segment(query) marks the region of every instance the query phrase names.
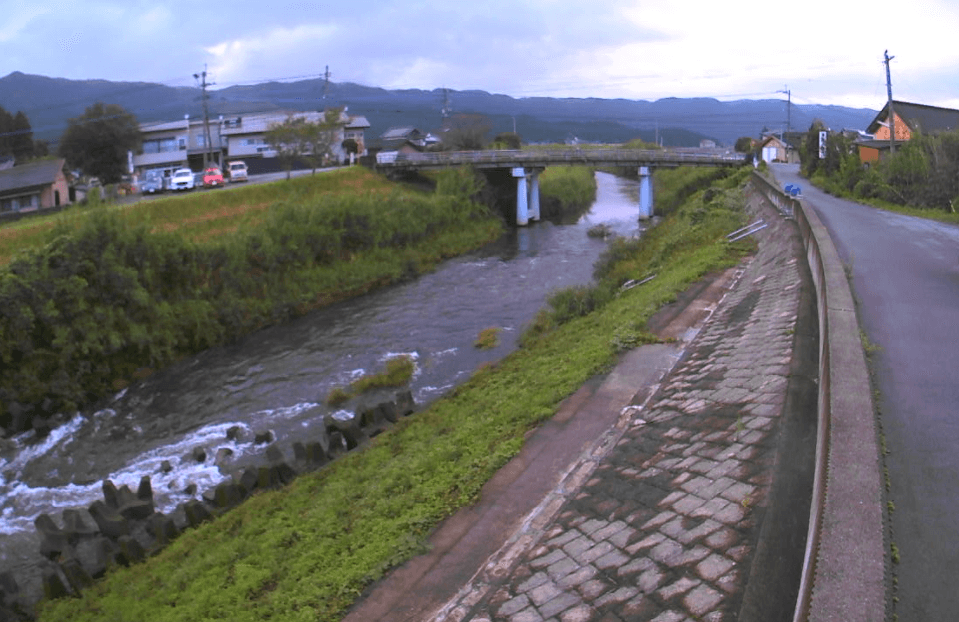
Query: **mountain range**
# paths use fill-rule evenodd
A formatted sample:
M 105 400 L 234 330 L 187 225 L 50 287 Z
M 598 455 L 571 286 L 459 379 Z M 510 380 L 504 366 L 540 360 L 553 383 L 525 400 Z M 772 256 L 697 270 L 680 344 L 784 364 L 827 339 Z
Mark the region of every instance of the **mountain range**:
M 710 98 L 667 98 L 654 101 L 619 99 L 531 97 L 517 98 L 478 90 L 416 89 L 392 90 L 355 84 L 312 79 L 292 82 L 268 82 L 207 91 L 210 118 L 281 109 L 303 111 L 346 105 L 350 115 L 363 115 L 370 123 L 366 144 L 375 146 L 377 138 L 391 126 L 413 126 L 425 132 L 437 130 L 443 122 L 443 111 L 486 115 L 492 134 L 516 130 L 525 142 L 562 142 L 574 139 L 590 142 L 620 143 L 636 138 L 671 146 L 697 146 L 705 138 L 730 147 L 740 136 L 759 137 L 763 131 L 806 130 L 816 118 L 835 130 L 865 128 L 878 111 L 835 106 L 790 104 L 780 99 L 722 101 Z M 146 82 L 115 82 L 103 80 L 70 80 L 14 72 L 0 79 L 0 106 L 10 112 L 24 111 L 37 138 L 48 140 L 54 147 L 70 118 L 81 116 L 86 108 L 96 102 L 119 105 L 136 116 L 140 122 L 173 120 L 203 115 L 203 90 L 199 87 L 175 87 Z

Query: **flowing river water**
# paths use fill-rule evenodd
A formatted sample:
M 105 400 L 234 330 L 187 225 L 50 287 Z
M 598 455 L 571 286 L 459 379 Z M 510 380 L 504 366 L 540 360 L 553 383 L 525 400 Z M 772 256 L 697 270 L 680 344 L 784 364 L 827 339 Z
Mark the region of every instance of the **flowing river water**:
M 201 492 L 228 477 L 229 471 L 263 453 L 263 445 L 254 445 L 254 433 L 270 430 L 282 447 L 299 438 L 310 438 L 311 427 L 323 425 L 319 412 L 346 417 L 357 404 L 349 401 L 338 410 L 322 406 L 327 392 L 362 374 L 379 371 L 391 356 L 408 355 L 414 358 L 416 371 L 410 387 L 418 407 L 429 402 L 461 382 L 486 361 L 499 360 L 515 348 L 520 334 L 555 289 L 590 283 L 593 265 L 607 243 L 587 235 L 588 228 L 601 222 L 623 237 L 639 234 L 636 182 L 597 172 L 597 199 L 589 211 L 574 224 L 534 223 L 527 228 L 515 229 L 481 250 L 443 263 L 434 271 L 415 280 L 317 311 L 292 322 L 263 330 L 234 345 L 209 350 L 154 375 L 115 397 L 108 406 L 94 413 L 78 414 L 41 441 L 26 433 L 0 444 L 0 571 L 30 568 L 38 557 L 38 541 L 33 522 L 40 513 L 50 513 L 58 522 L 61 509 L 88 506 L 101 496 L 103 479 L 136 489 L 142 475 L 151 476 L 157 509 L 166 512 L 193 496 L 184 492 L 191 483 Z M 472 345 L 482 329 L 501 328 L 499 346 L 481 351 Z M 233 452 L 221 469 L 212 458 L 223 447 Z M 200 464 L 190 453 L 201 446 L 209 457 Z M 238 425 L 240 433 L 236 440 L 227 440 L 227 430 Z M 174 468 L 163 474 L 164 461 Z

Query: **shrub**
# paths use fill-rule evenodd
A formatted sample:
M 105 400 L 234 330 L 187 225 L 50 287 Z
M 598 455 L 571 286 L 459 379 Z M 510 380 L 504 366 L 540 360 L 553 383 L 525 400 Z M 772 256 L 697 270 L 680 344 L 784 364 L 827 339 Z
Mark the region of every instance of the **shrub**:
M 491 327 L 482 330 L 474 342 L 474 347 L 481 349 L 490 349 L 496 347 L 498 344 L 498 336 L 500 329 L 495 327 Z

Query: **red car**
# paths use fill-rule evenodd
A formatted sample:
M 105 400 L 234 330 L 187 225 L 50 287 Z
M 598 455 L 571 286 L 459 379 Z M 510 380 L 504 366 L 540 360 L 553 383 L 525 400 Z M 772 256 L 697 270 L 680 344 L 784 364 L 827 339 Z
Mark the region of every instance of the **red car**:
M 218 167 L 210 167 L 205 169 L 203 175 L 203 187 L 223 187 L 224 183 L 224 180 L 222 172 Z

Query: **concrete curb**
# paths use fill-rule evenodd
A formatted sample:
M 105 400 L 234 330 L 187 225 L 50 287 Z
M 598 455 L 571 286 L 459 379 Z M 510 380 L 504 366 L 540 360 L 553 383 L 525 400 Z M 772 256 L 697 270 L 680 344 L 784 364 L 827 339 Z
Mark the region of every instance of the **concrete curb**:
M 752 183 L 779 210 L 793 214 L 799 226 L 816 292 L 820 326 L 819 424 L 816 455 L 816 470 L 802 579 L 793 620 L 797 622 L 837 620 L 852 621 L 879 621 L 885 618 L 885 571 L 884 520 L 879 443 L 868 373 L 853 299 L 843 267 L 830 236 L 812 207 L 785 194 L 758 173 L 754 173 Z

